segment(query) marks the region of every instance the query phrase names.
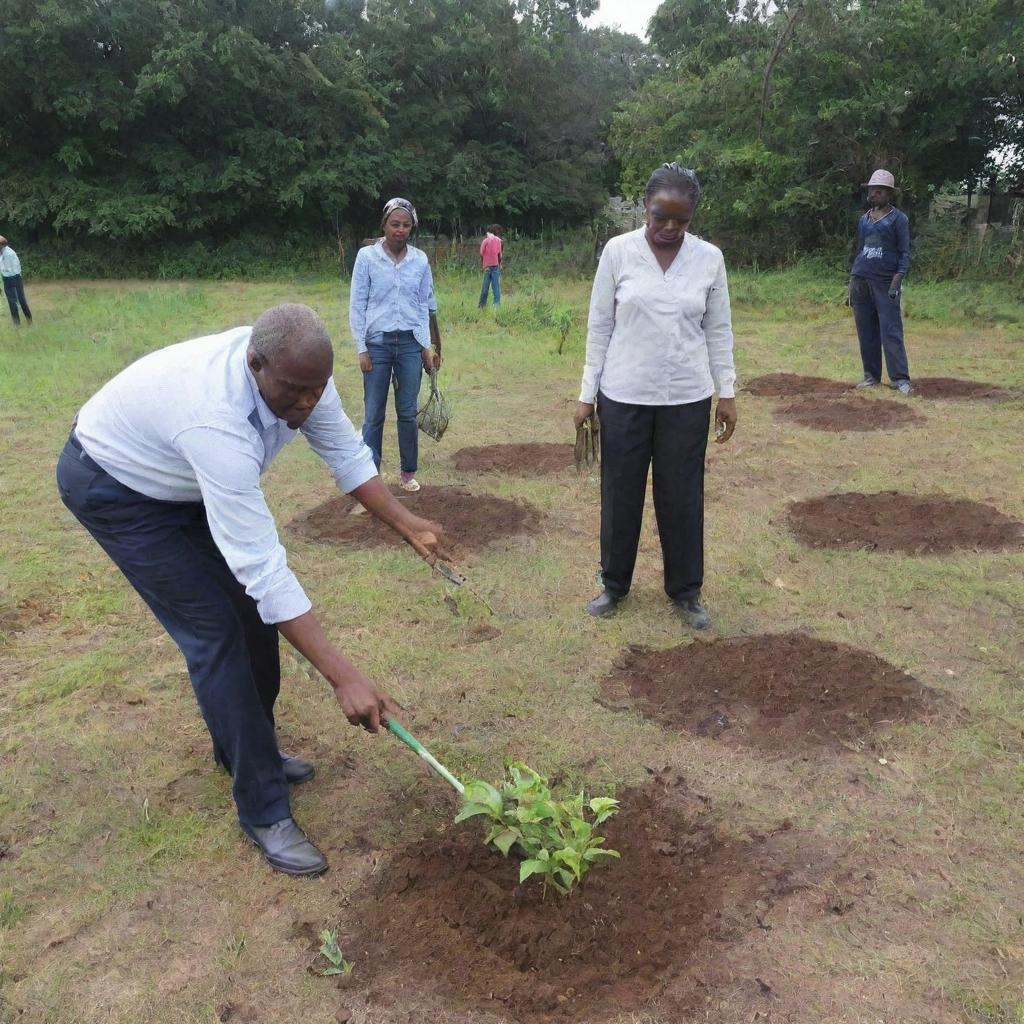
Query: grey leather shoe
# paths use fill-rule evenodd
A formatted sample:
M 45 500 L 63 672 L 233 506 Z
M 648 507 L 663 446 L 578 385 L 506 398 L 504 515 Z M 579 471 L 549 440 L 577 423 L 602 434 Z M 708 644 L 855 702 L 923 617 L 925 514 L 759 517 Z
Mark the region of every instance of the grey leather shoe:
M 688 626 L 696 630 L 701 631 L 710 628 L 712 622 L 709 614 L 702 604 L 699 596 L 672 602 L 677 613 Z
M 240 822 L 241 829 L 250 840 L 261 849 L 266 860 L 274 869 L 290 875 L 317 875 L 326 870 L 328 865 L 321 852 L 314 846 L 292 818 L 288 817 L 268 826 L 250 826 Z
M 596 617 L 606 617 L 614 614 L 621 599 L 611 594 L 606 589 L 597 597 L 588 603 L 585 607 L 587 614 Z
M 315 774 L 315 768 L 312 763 L 302 758 L 280 753 L 284 772 L 287 782 L 294 785 L 302 783 L 313 778 Z

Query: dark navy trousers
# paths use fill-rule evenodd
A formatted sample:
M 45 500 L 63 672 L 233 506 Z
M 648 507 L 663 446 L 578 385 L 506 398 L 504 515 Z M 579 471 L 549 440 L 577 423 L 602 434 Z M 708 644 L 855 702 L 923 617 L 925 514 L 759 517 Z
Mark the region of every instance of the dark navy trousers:
M 910 379 L 899 297 L 892 299 L 888 296 L 890 281 L 852 275 L 850 282 L 850 300 L 858 336 L 864 374 L 877 381 L 882 380 L 882 356 L 883 350 L 889 379 L 893 384 Z
M 62 501 L 126 576 L 183 653 L 198 703 L 213 741 L 215 760 L 233 775 L 233 793 L 241 822 L 261 827 L 290 816 L 288 790 L 275 735 L 273 710 L 280 686 L 279 635 L 276 626 L 263 623 L 254 602 L 231 572 L 211 535 L 203 503 L 156 501 L 121 484 L 90 458 L 72 433 L 57 465 L 57 482 Z
M 600 420 L 601 468 L 601 516 L 600 539 L 603 588 L 618 599 L 625 596 L 630 589 L 638 550 L 649 472 L 653 467 L 653 499 L 663 557 L 665 591 L 674 602 L 699 596 L 703 583 L 704 470 L 712 398 L 679 405 L 649 406 L 616 402 L 599 393 L 596 406 Z

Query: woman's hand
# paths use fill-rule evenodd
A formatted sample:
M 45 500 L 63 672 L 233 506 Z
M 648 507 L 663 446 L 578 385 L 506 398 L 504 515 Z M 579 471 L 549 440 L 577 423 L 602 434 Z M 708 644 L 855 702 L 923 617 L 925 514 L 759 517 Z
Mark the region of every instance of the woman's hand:
M 435 354 L 431 348 L 422 348 L 422 360 L 424 369 L 429 373 L 435 369 Z
M 373 367 L 371 356 L 368 351 L 359 352 L 359 362 L 360 370 L 365 374 L 371 372 Z
M 716 409 L 715 417 L 716 443 L 725 443 L 730 439 L 734 432 L 737 421 L 736 403 L 735 398 L 719 398 Z
M 574 425 L 578 430 L 587 419 L 594 414 L 595 407 L 593 403 L 578 402 L 573 416 Z

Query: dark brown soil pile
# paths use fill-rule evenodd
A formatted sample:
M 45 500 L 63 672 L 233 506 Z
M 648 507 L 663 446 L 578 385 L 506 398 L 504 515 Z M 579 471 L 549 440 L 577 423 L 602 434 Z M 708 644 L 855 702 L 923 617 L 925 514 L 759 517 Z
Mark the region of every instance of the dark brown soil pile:
M 545 443 L 521 443 L 461 448 L 454 456 L 455 468 L 461 471 L 494 472 L 523 477 L 530 477 L 561 472 L 573 466 L 573 447 L 567 444 Z
M 987 383 L 955 378 L 941 377 L 913 378 L 913 387 L 918 396 L 927 398 L 961 400 L 994 399 L 1010 397 L 1010 393 L 1007 389 Z
M 744 389 L 751 394 L 760 397 L 794 397 L 799 396 L 838 397 L 851 392 L 851 385 L 846 383 L 813 376 L 803 376 L 789 373 L 777 372 L 754 378 L 745 384 Z
M 518 862 L 483 846 L 481 828 L 470 821 L 442 839 L 429 839 L 401 851 L 381 872 L 379 882 L 354 907 L 361 927 L 346 942 L 371 1000 L 377 991 L 405 1002 L 413 998 L 429 1019 L 430 1004 L 456 1010 L 487 1011 L 522 1022 L 560 1018 L 597 1023 L 641 1007 L 672 984 L 675 998 L 701 999 L 730 947 L 758 932 L 759 922 L 780 900 L 803 886 L 795 875 L 792 833 L 743 842 L 720 838 L 703 816 L 709 804 L 678 782 L 621 793 L 622 811 L 607 823 L 607 845 L 621 853 L 622 860 L 604 862 L 590 873 L 585 889 L 565 900 L 550 893 L 545 900 L 537 880 L 518 886 Z
M 854 431 L 859 432 L 900 428 L 924 422 L 924 418 L 907 405 L 895 401 L 848 398 L 822 401 L 814 398 L 807 397 L 779 408 L 775 414 L 777 418 L 793 421 L 802 426 L 825 431 L 840 432 Z
M 542 515 L 530 505 L 489 495 L 476 495 L 462 487 L 426 487 L 412 494 L 395 489 L 396 497 L 416 514 L 440 524 L 456 552 L 477 552 L 506 537 L 536 532 Z M 395 532 L 368 513 L 353 514 L 358 503 L 348 496 L 334 497 L 292 521 L 290 528 L 302 536 L 317 541 L 358 546 L 401 546 L 405 543 Z
M 630 649 L 602 688 L 609 703 L 625 692 L 645 716 L 685 732 L 773 750 L 800 751 L 810 746 L 837 746 L 869 736 L 881 725 L 918 718 L 935 698 L 919 681 L 869 652 L 796 633 L 692 643 L 658 651 Z
M 932 496 L 907 495 L 892 491 L 873 494 L 851 493 L 829 495 L 794 503 L 787 512 L 790 529 L 800 542 L 815 548 L 865 548 L 883 551 L 899 551 L 916 554 L 949 552 L 957 550 L 995 550 L 1020 548 L 1024 542 L 1024 525 L 1007 517 L 993 507 L 972 501 Z

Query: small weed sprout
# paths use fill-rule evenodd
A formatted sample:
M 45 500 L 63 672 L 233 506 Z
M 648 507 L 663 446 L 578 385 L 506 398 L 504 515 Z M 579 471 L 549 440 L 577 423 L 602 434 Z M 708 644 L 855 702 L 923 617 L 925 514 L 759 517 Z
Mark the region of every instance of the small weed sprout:
M 332 930 L 324 929 L 320 934 L 322 944 L 319 951 L 329 962 L 329 966 L 320 970 L 320 974 L 325 977 L 337 975 L 346 975 L 352 972 L 354 965 L 345 959 L 338 945 L 336 933 Z
M 584 879 L 591 866 L 602 858 L 619 858 L 618 851 L 602 848 L 606 839 L 595 831 L 597 827 L 618 811 L 618 800 L 600 797 L 588 800 L 583 792 L 564 800 L 556 800 L 552 795 L 546 778 L 524 764 L 518 762 L 507 766 L 505 779 L 500 790 L 482 780 L 471 780 L 466 786 L 461 810 L 455 822 L 482 815 L 491 822 L 484 843 L 492 844 L 506 856 L 516 846 L 524 857 L 520 867 L 520 883 L 537 874 L 543 879 L 545 896 L 549 886 L 565 897 Z

